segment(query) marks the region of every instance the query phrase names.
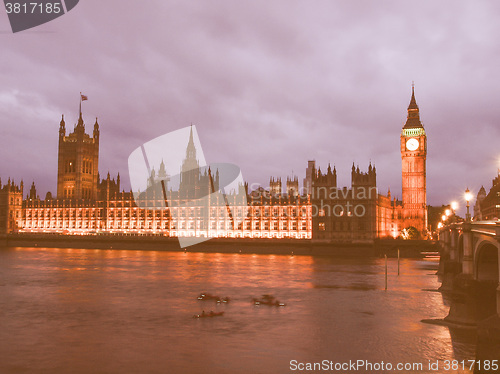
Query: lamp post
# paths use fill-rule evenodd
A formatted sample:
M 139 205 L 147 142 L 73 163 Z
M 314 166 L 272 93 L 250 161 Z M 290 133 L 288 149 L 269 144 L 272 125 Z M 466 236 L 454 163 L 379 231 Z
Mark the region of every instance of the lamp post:
M 467 188 L 464 195 L 466 202 L 466 220 L 468 223 L 471 219 L 470 213 L 469 210 L 469 204 L 472 199 L 472 194 L 469 189 L 470 188 Z
M 464 276 L 471 278 L 473 275 L 474 270 L 473 251 L 472 225 L 471 221 L 470 206 L 470 202 L 473 198 L 473 195 L 467 187 L 464 197 L 466 201 L 466 221 L 463 223 L 462 228 L 463 239 L 462 246 L 463 251 L 462 264 L 462 272 Z
M 437 238 L 438 242 L 440 239 L 440 234 L 441 230 L 443 227 L 443 223 L 441 222 L 440 221 L 437 225 L 437 231 L 436 229 Z

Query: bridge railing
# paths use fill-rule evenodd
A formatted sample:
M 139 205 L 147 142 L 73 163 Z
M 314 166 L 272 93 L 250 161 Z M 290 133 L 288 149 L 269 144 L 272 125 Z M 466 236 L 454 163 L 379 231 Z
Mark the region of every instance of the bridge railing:
M 463 231 L 465 225 L 468 224 L 470 225 L 470 230 L 474 232 L 493 236 L 500 235 L 500 221 L 494 221 L 472 221 L 468 223 L 466 222 L 454 222 L 440 228 L 439 231 L 442 233 L 452 231 Z
M 471 231 L 478 233 L 479 233 L 492 236 L 496 236 L 497 235 L 498 227 L 498 222 L 500 221 L 474 221 L 472 222 L 471 223 Z

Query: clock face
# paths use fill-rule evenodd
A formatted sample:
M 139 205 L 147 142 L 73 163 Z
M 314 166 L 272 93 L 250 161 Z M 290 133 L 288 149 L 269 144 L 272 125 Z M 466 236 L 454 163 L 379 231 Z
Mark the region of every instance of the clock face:
M 406 148 L 411 151 L 415 151 L 419 146 L 419 142 L 417 139 L 413 138 L 407 140 L 406 144 Z

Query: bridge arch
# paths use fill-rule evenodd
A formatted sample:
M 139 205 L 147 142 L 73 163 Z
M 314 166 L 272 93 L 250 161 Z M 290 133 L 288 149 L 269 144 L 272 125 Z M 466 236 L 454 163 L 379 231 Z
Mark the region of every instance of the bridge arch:
M 497 242 L 488 238 L 478 243 L 475 253 L 475 270 L 474 268 L 475 275 L 475 279 L 479 281 L 486 281 L 498 284 L 499 280 L 499 250 Z

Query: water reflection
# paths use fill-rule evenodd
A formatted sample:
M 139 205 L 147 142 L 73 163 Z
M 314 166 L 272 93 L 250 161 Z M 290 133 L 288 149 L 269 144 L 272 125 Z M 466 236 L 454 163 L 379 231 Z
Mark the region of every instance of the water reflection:
M 439 288 L 438 279 L 431 271 L 437 263 L 404 259 L 400 265 L 401 276 L 397 276 L 397 262 L 390 259 L 388 269 L 388 290 L 384 291 L 384 263 L 382 259 L 348 259 L 295 256 L 155 252 L 111 250 L 37 249 L 0 250 L 0 357 L 9 357 L 0 363 L 0 372 L 81 373 L 289 373 L 290 359 L 302 362 L 364 360 L 375 362 L 423 362 L 450 359 L 473 359 L 473 338 L 441 326 L 422 324 L 420 319 L 441 318 L 448 312 L 440 293 L 425 291 Z M 271 293 L 288 305 L 284 308 L 252 305 L 252 298 Z M 204 291 L 231 298 L 229 305 L 197 300 L 197 295 Z M 204 310 L 225 311 L 224 317 L 195 319 L 191 316 Z

